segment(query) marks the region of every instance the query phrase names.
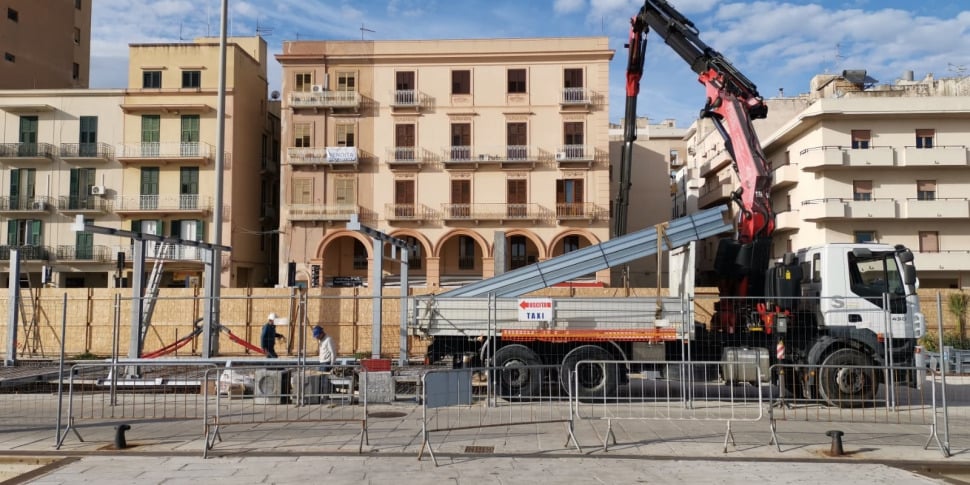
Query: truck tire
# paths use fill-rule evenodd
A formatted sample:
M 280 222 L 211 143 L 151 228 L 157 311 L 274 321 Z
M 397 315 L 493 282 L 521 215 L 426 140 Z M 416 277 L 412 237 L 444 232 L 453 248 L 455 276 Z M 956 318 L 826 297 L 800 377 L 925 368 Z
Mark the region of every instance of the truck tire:
M 524 345 L 513 344 L 502 347 L 495 352 L 494 359 L 496 369 L 493 380 L 497 385 L 499 396 L 507 399 L 512 398 L 529 398 L 539 396 L 541 391 L 541 371 L 539 367 L 541 361 L 533 351 Z
M 619 374 L 616 363 L 583 363 L 577 369 L 577 364 L 583 361 L 610 361 L 614 358 L 607 350 L 595 345 L 582 345 L 571 350 L 563 359 L 560 370 L 560 382 L 564 390 L 569 392 L 571 383 L 569 381 L 571 373 L 578 372 L 573 379 L 573 383 L 578 382 L 578 387 L 575 391 L 577 396 L 582 399 L 591 398 L 616 397 Z
M 860 407 L 872 404 L 878 384 L 875 368 L 864 368 L 873 364 L 868 356 L 856 349 L 844 348 L 835 351 L 824 358 L 818 377 L 818 390 L 821 398 L 831 406 L 846 408 Z

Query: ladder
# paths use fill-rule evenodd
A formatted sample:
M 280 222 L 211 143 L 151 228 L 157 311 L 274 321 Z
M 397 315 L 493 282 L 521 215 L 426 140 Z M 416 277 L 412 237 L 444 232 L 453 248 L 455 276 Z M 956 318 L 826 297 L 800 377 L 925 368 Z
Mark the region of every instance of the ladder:
M 143 342 L 146 338 L 159 292 L 159 288 L 163 273 L 164 262 L 172 247 L 171 243 L 161 242 L 156 245 L 154 250 L 155 260 L 144 294 L 143 303 L 143 309 L 141 325 L 141 338 Z
M 19 275 L 20 287 L 20 292 L 18 296 L 18 303 L 21 321 L 24 329 L 24 337 L 21 347 L 21 353 L 25 355 L 29 354 L 32 355 L 40 351 L 40 355 L 44 356 L 44 351 L 40 335 L 40 328 L 38 320 L 40 312 L 40 298 L 41 288 L 35 288 L 31 283 L 29 273 L 23 272 Z

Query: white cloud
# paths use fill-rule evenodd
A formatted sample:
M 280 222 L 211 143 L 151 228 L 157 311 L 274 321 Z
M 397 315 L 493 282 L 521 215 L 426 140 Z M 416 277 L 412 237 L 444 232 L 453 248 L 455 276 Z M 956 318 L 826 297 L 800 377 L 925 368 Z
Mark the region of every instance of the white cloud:
M 586 5 L 585 0 L 555 0 L 553 7 L 553 11 L 558 14 L 566 14 L 576 12 L 582 10 Z

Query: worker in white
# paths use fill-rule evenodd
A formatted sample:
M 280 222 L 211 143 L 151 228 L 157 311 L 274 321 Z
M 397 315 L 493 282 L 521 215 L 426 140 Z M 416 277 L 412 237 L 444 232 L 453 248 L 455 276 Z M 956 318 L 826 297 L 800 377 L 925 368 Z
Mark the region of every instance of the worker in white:
M 319 362 L 325 366 L 332 366 L 335 362 L 336 357 L 332 341 L 321 326 L 318 325 L 313 327 L 312 332 L 312 336 L 319 342 Z

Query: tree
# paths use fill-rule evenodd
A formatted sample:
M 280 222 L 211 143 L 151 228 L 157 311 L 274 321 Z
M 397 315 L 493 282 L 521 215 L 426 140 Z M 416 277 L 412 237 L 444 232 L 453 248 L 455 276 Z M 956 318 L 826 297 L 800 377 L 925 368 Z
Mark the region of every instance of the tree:
M 956 293 L 951 293 L 948 298 L 947 310 L 957 319 L 957 332 L 961 341 L 965 341 L 967 336 L 966 333 L 966 321 L 968 309 L 970 305 L 970 295 L 961 292 Z

